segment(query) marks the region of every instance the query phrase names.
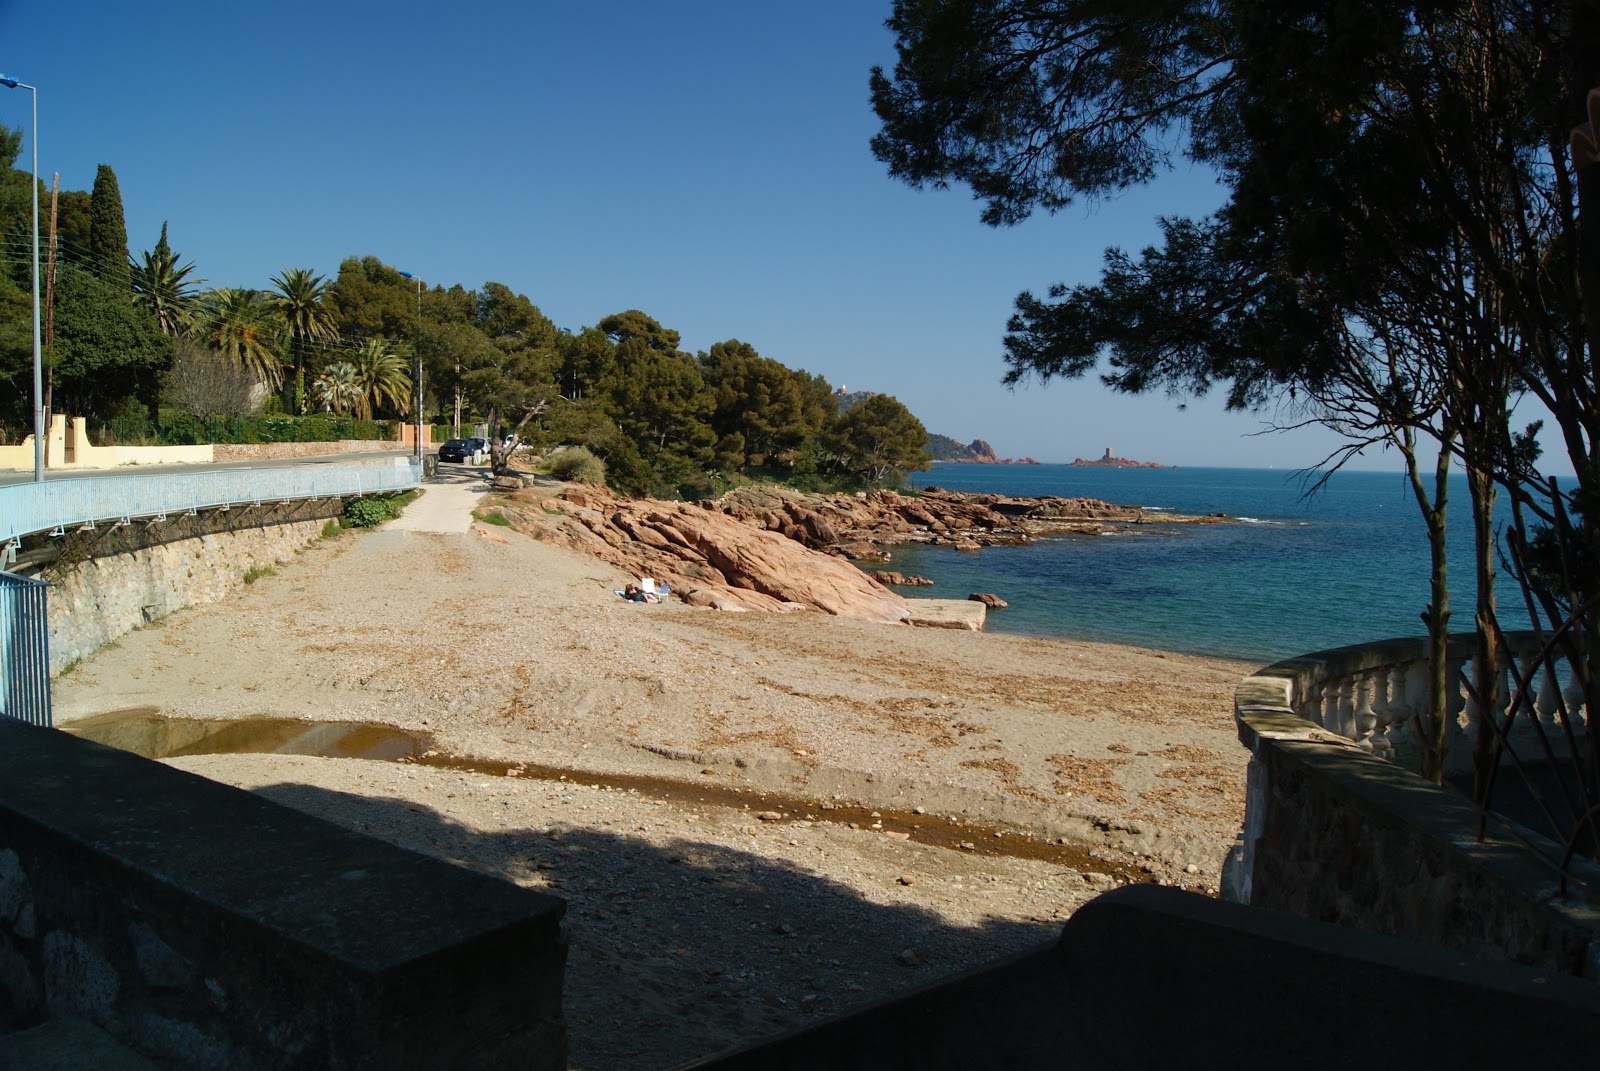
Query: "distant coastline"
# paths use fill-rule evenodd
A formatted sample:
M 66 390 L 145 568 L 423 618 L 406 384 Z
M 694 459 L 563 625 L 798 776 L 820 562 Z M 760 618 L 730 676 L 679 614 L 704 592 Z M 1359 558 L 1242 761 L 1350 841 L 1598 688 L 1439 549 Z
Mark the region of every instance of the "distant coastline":
M 999 465 L 1037 465 L 1041 463 L 1031 457 L 1017 458 L 972 457 L 968 458 L 959 458 L 937 459 L 935 463 L 944 464 Z

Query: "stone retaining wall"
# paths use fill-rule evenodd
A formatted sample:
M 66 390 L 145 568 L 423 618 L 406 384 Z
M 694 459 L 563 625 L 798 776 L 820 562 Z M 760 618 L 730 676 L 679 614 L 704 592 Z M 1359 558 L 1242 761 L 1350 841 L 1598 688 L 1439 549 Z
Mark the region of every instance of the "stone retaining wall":
M 6 1025 L 25 1027 L 46 1018 L 85 1019 L 164 1067 L 215 1071 L 402 1071 L 441 1068 L 558 1070 L 566 1065 L 561 993 L 565 956 L 561 900 L 393 846 L 219 783 L 53 730 L 0 718 L 0 1006 Z
M 216 602 L 245 583 L 246 576 L 288 561 L 321 536 L 325 525 L 342 511 L 343 500 L 333 498 L 168 516 L 166 520 L 70 533 L 53 539 L 58 556 L 39 575 L 53 584 L 48 595 L 51 675 L 124 634 L 183 607 Z
M 331 455 L 347 453 L 370 453 L 403 449 L 402 444 L 387 440 L 342 440 L 327 442 L 299 442 L 244 444 L 216 444 L 211 447 L 215 462 L 226 462 Z
M 1287 711 L 1247 709 L 1236 712 L 1241 738 L 1251 749 L 1242 850 L 1231 860 L 1224 893 L 1255 906 L 1288 910 L 1305 917 L 1600 981 L 1600 902 L 1592 898 L 1600 886 L 1600 868 L 1574 862 L 1573 868 L 1588 887 L 1570 880 L 1563 891 L 1552 865 L 1524 843 L 1491 827 L 1484 841 L 1477 840 L 1477 811 L 1465 800 Z

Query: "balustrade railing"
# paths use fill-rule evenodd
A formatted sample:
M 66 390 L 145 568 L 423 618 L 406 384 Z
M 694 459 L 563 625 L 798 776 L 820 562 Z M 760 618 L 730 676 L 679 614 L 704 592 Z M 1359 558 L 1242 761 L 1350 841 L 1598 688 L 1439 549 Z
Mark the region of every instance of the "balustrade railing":
M 1414 770 L 1419 767 L 1421 748 L 1416 725 L 1427 708 L 1428 640 L 1418 638 L 1390 640 L 1311 653 L 1267 667 L 1243 681 L 1236 695 L 1236 709 L 1285 710 L 1352 741 L 1373 754 Z M 1582 691 L 1558 654 L 1551 663 L 1540 663 L 1541 642 L 1533 632 L 1506 633 L 1507 650 L 1499 668 L 1500 719 L 1516 706 L 1508 740 L 1514 749 L 1519 741 L 1532 741 L 1541 733 L 1554 747 L 1565 747 L 1566 733 L 1555 722 L 1564 703 L 1569 723 L 1581 734 L 1588 726 Z M 1471 771 L 1473 742 L 1481 715 L 1466 686 L 1474 650 L 1471 635 L 1452 636 L 1447 649 L 1447 716 L 1444 771 L 1447 776 Z M 1523 697 L 1514 686 L 1511 671 L 1513 662 L 1522 678 L 1535 683 L 1531 697 Z

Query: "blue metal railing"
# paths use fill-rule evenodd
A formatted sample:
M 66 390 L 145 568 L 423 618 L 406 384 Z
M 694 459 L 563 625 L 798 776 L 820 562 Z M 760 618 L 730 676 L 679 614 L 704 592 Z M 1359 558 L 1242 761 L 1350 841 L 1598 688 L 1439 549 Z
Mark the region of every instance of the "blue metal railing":
M 410 490 L 420 486 L 420 473 L 414 458 L 390 458 L 379 462 L 282 466 L 154 475 L 62 479 L 0 486 L 0 548 L 12 548 L 23 535 L 110 523 L 126 523 L 135 518 L 163 518 L 169 514 L 305 499 L 354 496 Z
M 0 571 L 0 715 L 47 727 L 51 725 L 51 707 L 46 596 L 49 584 Z

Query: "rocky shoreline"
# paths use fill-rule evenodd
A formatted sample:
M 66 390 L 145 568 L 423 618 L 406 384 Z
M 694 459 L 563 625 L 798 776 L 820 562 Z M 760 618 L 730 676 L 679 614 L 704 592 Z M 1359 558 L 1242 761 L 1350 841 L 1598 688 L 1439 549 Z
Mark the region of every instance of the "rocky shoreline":
M 698 504 L 618 498 L 604 489 L 520 479 L 502 487 L 488 505 L 513 527 L 542 541 L 583 551 L 629 573 L 668 582 L 673 594 L 687 603 L 727 610 L 818 610 L 834 615 L 881 621 L 904 621 L 907 615 L 903 600 L 887 586 L 920 582 L 889 571 L 863 573 L 856 563 L 888 564 L 895 546 L 922 544 L 974 551 L 990 546 L 1023 544 L 1043 535 L 1096 534 L 1119 528 L 1223 523 L 1233 519 L 1222 515 L 1176 515 L 1080 497 L 1021 497 L 926 488 L 916 497 L 889 491 L 817 494 L 776 487 L 746 487 Z

